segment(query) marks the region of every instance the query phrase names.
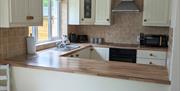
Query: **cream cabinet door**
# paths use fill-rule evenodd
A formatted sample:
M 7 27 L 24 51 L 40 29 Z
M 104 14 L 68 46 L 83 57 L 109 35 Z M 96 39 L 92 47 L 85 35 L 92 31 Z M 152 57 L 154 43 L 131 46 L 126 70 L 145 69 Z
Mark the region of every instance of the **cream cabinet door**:
M 146 26 L 169 26 L 170 22 L 170 17 L 169 13 L 170 3 L 171 0 L 144 0 L 144 5 L 143 20 L 143 25 Z
M 84 49 L 76 53 L 75 52 L 75 57 L 81 58 L 90 59 L 90 48 L 85 48 L 87 49 Z
M 80 0 L 69 0 L 68 3 L 68 24 L 71 25 L 80 25 Z
M 11 7 L 10 5 L 9 9 L 10 8 L 11 15 L 10 16 L 10 23 L 17 24 L 22 24 L 26 23 L 26 17 L 28 14 L 28 1 L 30 0 L 10 0 Z
M 43 11 L 42 6 L 43 8 L 42 4 L 43 4 L 42 0 L 28 0 L 28 7 L 29 5 L 28 10 L 28 16 L 32 17 L 34 19 L 27 20 L 29 26 L 30 25 L 34 25 L 32 26 L 38 25 L 42 25 L 43 20 L 43 16 L 42 12 L 43 14 L 42 9 Z
M 140 64 L 146 64 L 155 65 L 166 66 L 167 62 L 167 52 L 165 51 L 158 51 L 144 50 L 137 50 L 137 63 Z
M 110 25 L 111 19 L 111 0 L 96 0 L 96 13 L 95 17 L 96 15 L 95 20 L 95 25 Z
M 43 21 L 42 12 L 43 12 L 42 7 L 42 0 L 0 0 L 0 4 L 1 8 L 0 11 L 0 15 L 3 19 L 2 18 L 2 22 L 0 22 L 0 27 L 7 27 L 5 28 L 14 27 L 20 27 L 31 26 L 35 26 L 42 25 L 42 19 Z
M 137 50 L 137 57 L 140 58 L 144 58 L 153 59 L 166 60 L 167 58 L 167 52 L 165 51 L 158 51 L 144 50 Z
M 145 59 L 141 58 L 137 58 L 137 64 L 146 64 L 153 65 L 166 66 L 166 60 L 162 60 L 154 59 L 147 59 L 143 58 Z
M 104 60 L 109 61 L 109 48 L 105 48 L 95 47 L 91 50 L 91 59 L 98 60 Z
M 95 15 L 95 10 L 96 6 L 95 8 L 96 4 L 95 6 L 96 0 L 81 0 L 80 6 L 81 4 L 80 8 L 81 12 L 80 18 L 81 17 L 80 21 L 81 25 L 94 25 Z
M 72 57 L 79 58 L 90 59 L 90 48 L 86 48 L 86 49 L 81 50 L 72 54 L 68 55 L 68 57 Z

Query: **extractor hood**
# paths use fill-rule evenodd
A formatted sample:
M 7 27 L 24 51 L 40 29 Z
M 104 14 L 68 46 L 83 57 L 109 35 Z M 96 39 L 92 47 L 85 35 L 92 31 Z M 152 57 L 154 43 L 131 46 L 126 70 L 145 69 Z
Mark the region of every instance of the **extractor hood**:
M 135 3 L 135 1 L 133 0 L 122 0 L 121 2 L 114 7 L 113 8 L 112 12 L 139 12 L 140 11 Z

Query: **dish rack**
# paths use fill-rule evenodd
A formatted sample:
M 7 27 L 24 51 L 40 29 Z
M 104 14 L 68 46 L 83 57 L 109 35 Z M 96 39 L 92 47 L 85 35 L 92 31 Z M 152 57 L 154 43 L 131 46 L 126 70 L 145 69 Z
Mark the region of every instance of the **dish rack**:
M 9 65 L 0 65 L 0 91 L 10 91 L 10 69 Z

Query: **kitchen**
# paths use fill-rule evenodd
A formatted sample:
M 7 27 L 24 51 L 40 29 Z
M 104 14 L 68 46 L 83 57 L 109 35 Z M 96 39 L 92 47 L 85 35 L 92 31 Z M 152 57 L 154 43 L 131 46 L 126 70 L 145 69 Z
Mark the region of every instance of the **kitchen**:
M 69 43 L 67 36 L 64 36 L 63 40 L 57 41 L 51 41 L 47 43 L 38 43 L 34 48 L 35 43 L 32 42 L 26 46 L 26 37 L 30 34 L 27 26 L 37 26 L 42 25 L 42 7 L 38 6 L 43 4 L 41 0 L 34 1 L 30 0 L 28 3 L 24 1 L 24 3 L 29 4 L 28 11 L 28 16 L 26 12 L 22 15 L 24 5 L 23 2 L 17 7 L 15 2 L 22 2 L 18 0 L 14 2 L 5 2 L 1 0 L 0 3 L 0 15 L 1 13 L 0 22 L 0 44 L 1 48 L 0 52 L 1 64 L 10 64 L 12 72 L 11 75 L 12 79 L 10 83 L 12 91 L 47 91 L 51 90 L 55 91 L 60 90 L 73 91 L 71 90 L 80 91 L 84 89 L 91 91 L 97 91 L 101 90 L 106 91 L 115 91 L 119 90 L 128 91 L 132 90 L 137 91 L 179 91 L 177 86 L 177 90 L 172 90 L 179 78 L 173 78 L 178 75 L 172 75 L 174 64 L 171 59 L 176 59 L 173 54 L 175 54 L 176 50 L 174 45 L 178 45 L 176 41 L 176 29 L 178 29 L 178 18 L 176 22 L 176 9 L 175 5 L 177 4 L 175 0 L 170 5 L 169 0 L 164 1 L 160 0 L 159 1 L 137 0 L 133 3 L 138 6 L 132 10 L 126 11 L 120 7 L 120 0 L 93 0 L 89 3 L 90 0 L 65 0 L 59 1 L 61 9 L 60 22 L 56 24 L 61 24 L 58 29 L 62 31 L 60 34 L 65 35 L 69 34 L 69 37 L 76 37 L 74 38 L 69 38 L 71 42 L 75 42 L 75 45 L 65 45 Z M 13 3 L 14 11 L 8 10 L 8 3 Z M 28 52 L 35 52 L 35 48 L 38 52 L 34 55 L 24 55 Z M 14 15 L 9 19 L 7 11 L 11 11 Z M 90 6 L 91 10 L 88 8 L 81 8 L 82 5 Z M 33 50 L 29 50 L 29 45 L 33 45 Z M 32 36 L 36 38 L 37 34 L 32 32 Z M 167 34 L 169 37 L 169 42 L 167 39 Z M 149 37 L 153 38 L 153 41 L 149 39 Z M 25 19 L 21 16 L 27 16 Z M 150 6 L 154 5 L 155 9 Z M 159 46 L 157 47 L 150 47 L 152 46 Z M 77 40 L 80 40 L 77 44 Z M 171 6 L 173 6 L 171 11 Z

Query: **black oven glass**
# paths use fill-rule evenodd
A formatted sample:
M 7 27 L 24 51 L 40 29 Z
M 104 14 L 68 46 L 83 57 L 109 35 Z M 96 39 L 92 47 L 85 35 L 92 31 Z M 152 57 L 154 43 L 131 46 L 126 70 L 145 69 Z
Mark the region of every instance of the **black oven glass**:
M 132 63 L 136 63 L 136 57 L 137 51 L 134 49 L 124 49 L 114 48 L 110 48 L 110 61 L 126 62 Z

